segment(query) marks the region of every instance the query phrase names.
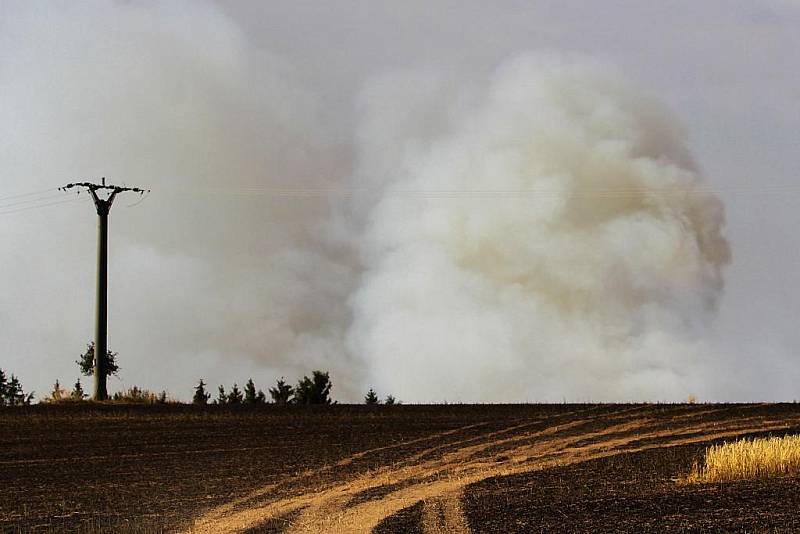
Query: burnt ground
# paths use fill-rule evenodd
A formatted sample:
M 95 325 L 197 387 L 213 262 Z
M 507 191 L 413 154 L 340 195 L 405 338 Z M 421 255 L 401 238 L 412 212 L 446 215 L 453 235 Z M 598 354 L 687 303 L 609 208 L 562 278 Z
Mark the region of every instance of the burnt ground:
M 0 410 L 0 531 L 5 532 L 235 532 L 459 532 L 771 530 L 799 531 L 800 485 L 796 479 L 690 487 L 677 485 L 674 479 L 688 470 L 711 441 L 758 433 L 800 432 L 800 405 L 498 405 L 267 407 L 233 409 L 220 407 L 87 405 L 39 406 Z
M 223 407 L 104 405 L 45 405 L 0 409 L 0 532 L 122 531 L 127 532 L 156 532 L 180 528 L 199 513 L 264 486 L 319 469 L 359 452 L 429 436 L 492 419 L 485 427 L 497 427 L 518 418 L 558 412 L 562 407 L 401 406 L 391 407 L 340 406 L 231 408 Z M 428 444 L 423 442 L 378 452 L 354 462 L 347 470 L 369 470 Z M 313 484 L 325 484 L 326 473 L 314 474 Z
M 468 487 L 464 499 L 465 512 L 473 532 L 501 532 L 516 533 L 565 531 L 572 532 L 760 532 L 767 531 L 800 532 L 800 478 L 686 486 L 675 483 L 676 474 L 688 472 L 695 461 L 702 456 L 707 444 L 667 448 L 621 455 L 517 476 L 493 478 Z

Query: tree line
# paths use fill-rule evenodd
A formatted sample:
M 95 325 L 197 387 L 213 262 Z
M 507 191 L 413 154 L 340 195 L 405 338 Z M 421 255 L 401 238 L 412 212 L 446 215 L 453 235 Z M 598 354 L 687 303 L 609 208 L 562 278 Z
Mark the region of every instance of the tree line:
M 277 380 L 275 386 L 268 389 L 269 397 L 260 389 L 257 390 L 252 378 L 248 379 L 243 390 L 240 390 L 236 382 L 227 393 L 223 385 L 219 385 L 216 398 L 211 401 L 212 395 L 206 389 L 207 385 L 202 378 L 194 389 L 193 404 L 198 405 L 205 405 L 210 402 L 216 405 L 254 405 L 270 403 L 280 405 L 294 404 L 299 405 L 318 405 L 335 404 L 331 397 L 331 390 L 333 385 L 328 372 L 314 370 L 311 377 L 305 376 L 293 386 L 286 382 L 284 376 Z M 368 405 L 377 405 L 381 404 L 390 405 L 400 404 L 393 395 L 388 395 L 382 402 L 376 393 L 371 387 L 364 398 L 364 403 Z
M 334 403 L 331 396 L 331 390 L 333 385 L 328 372 L 314 370 L 311 377 L 305 376 L 294 386 L 287 383 L 284 377 L 279 378 L 274 387 L 268 389 L 270 399 L 269 402 L 281 405 L 291 404 L 308 405 L 322 405 Z M 243 391 L 239 389 L 238 384 L 234 383 L 227 393 L 223 385 L 218 386 L 217 396 L 212 404 L 221 405 L 230 405 L 247 404 L 251 405 L 268 403 L 267 396 L 261 389 L 257 390 L 251 377 L 246 383 Z M 206 391 L 206 383 L 201 379 L 194 389 L 193 404 L 204 405 L 210 401 L 212 395 Z
M 212 401 L 212 394 L 206 390 L 207 385 L 202 378 L 194 389 L 192 403 L 196 405 L 205 405 L 211 403 L 217 405 L 254 405 L 270 403 L 280 405 L 328 405 L 337 403 L 330 396 L 333 385 L 328 371 L 314 370 L 310 376 L 303 376 L 294 386 L 286 382 L 284 376 L 277 380 L 274 387 L 268 388 L 268 394 L 257 388 L 251 377 L 241 390 L 236 382 L 227 392 L 223 385 L 218 386 L 216 398 Z M 25 394 L 18 378 L 12 374 L 9 379 L 4 371 L 0 368 L 0 406 L 30 405 L 35 393 Z M 126 391 L 115 392 L 112 401 L 154 404 L 159 403 L 176 402 L 168 397 L 166 391 L 156 394 L 148 390 L 133 386 Z M 70 402 L 86 400 L 89 396 L 84 390 L 79 378 L 69 392 L 56 380 L 53 389 L 42 401 L 47 402 Z M 75 362 L 83 376 L 92 376 L 94 368 L 95 347 L 92 341 Z M 378 395 L 371 387 L 364 397 L 364 405 L 392 405 L 400 403 L 391 395 L 387 395 L 383 402 Z M 118 375 L 120 368 L 117 362 L 117 352 L 107 351 L 106 372 L 107 376 Z

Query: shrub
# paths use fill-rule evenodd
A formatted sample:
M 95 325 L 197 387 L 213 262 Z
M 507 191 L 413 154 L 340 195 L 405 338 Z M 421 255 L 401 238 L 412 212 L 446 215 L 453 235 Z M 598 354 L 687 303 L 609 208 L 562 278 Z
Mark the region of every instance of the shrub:
M 90 342 L 87 346 L 87 351 L 79 357 L 76 361 L 81 371 L 84 376 L 92 376 L 94 371 L 94 364 L 95 346 L 94 342 Z M 117 375 L 119 371 L 119 367 L 116 361 L 118 353 L 107 350 L 106 369 L 106 376 Z
M 86 400 L 85 399 L 87 395 L 84 393 L 79 380 L 76 383 L 72 391 L 68 391 L 60 385 L 60 381 L 57 379 L 49 396 L 43 398 L 41 402 L 50 404 L 61 403 L 67 403 Z
M 299 381 L 294 393 L 294 399 L 296 404 L 332 404 L 329 394 L 332 386 L 328 372 L 313 371 L 312 378 L 305 376 Z
M 153 404 L 157 403 L 161 401 L 160 397 L 153 392 L 134 385 L 134 386 L 125 391 L 119 392 L 115 392 L 113 396 L 113 401 L 124 403 L 130 403 Z M 166 392 L 162 392 L 163 396 L 163 402 L 166 402 Z
M 800 434 L 790 436 L 739 440 L 719 445 L 713 445 L 707 449 L 702 465 L 695 464 L 684 482 L 693 483 L 722 482 L 740 480 L 760 479 L 790 475 L 800 475 Z
M 238 388 L 238 384 L 234 383 L 233 387 L 228 395 L 227 400 L 227 404 L 236 404 L 234 405 L 242 404 L 243 400 L 243 396 L 242 392 Z
M 364 398 L 365 405 L 377 405 L 381 403 L 375 391 L 371 387 Z
M 283 377 L 277 381 L 275 388 L 270 388 L 269 392 L 273 402 L 277 404 L 285 404 L 289 403 L 294 392 L 294 388 L 285 382 Z
M 264 404 L 266 400 L 265 394 L 260 390 L 256 391 L 254 383 L 252 379 L 248 379 L 248 382 L 246 383 L 244 395 L 244 404 Z
M 56 380 L 53 389 L 48 397 L 42 399 L 42 402 L 51 403 L 62 402 L 69 399 L 69 392 L 61 386 L 59 380 Z
M 219 405 L 223 405 L 227 404 L 228 400 L 228 398 L 225 392 L 223 385 L 218 386 L 218 396 L 216 400 L 215 399 L 215 404 Z
M 193 404 L 198 405 L 206 405 L 211 396 L 205 389 L 205 385 L 206 385 L 202 379 L 200 379 L 198 386 L 194 387 L 195 391 L 193 398 Z
M 400 402 L 396 400 L 396 398 L 390 394 L 389 396 L 388 394 L 384 402 L 385 405 L 391 405 L 400 404 Z
M 30 405 L 34 397 L 34 393 L 26 394 L 25 393 L 19 380 L 15 375 L 11 374 L 9 381 L 4 372 L 0 368 L 0 406 L 9 406 Z
M 78 379 L 74 385 L 73 390 L 70 394 L 70 399 L 73 400 L 80 401 L 84 400 L 87 396 L 84 391 L 81 384 L 80 379 Z

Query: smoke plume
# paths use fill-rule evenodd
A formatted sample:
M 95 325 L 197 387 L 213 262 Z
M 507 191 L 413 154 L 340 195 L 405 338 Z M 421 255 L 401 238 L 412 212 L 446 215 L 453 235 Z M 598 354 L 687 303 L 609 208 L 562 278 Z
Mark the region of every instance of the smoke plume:
M 678 398 L 695 385 L 689 371 L 703 355 L 697 334 L 711 317 L 723 286 L 722 269 L 729 260 L 728 244 L 722 235 L 723 206 L 705 187 L 686 148 L 682 132 L 659 105 L 633 90 L 607 67 L 579 58 L 528 54 L 504 64 L 485 87 L 464 87 L 422 76 L 417 80 L 377 80 L 363 96 L 362 181 L 382 177 L 381 192 L 369 210 L 360 249 L 365 269 L 353 298 L 354 320 L 349 337 L 352 351 L 366 356 L 377 387 L 414 400 L 521 400 Z M 411 93 L 398 100 L 398 85 Z

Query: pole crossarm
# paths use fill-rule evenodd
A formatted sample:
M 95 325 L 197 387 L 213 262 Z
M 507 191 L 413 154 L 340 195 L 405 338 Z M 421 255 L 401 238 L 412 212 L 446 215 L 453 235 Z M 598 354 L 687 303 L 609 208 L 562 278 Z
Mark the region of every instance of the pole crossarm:
M 108 216 L 115 197 L 120 193 L 127 192 L 133 192 L 142 195 L 151 191 L 135 187 L 129 187 L 107 184 L 104 176 L 99 184 L 88 182 L 74 182 L 58 188 L 61 192 L 74 188 L 79 188 L 78 193 L 83 189 L 89 192 L 93 198 L 98 216 L 97 290 L 96 296 L 95 335 L 95 355 L 93 368 L 94 380 L 94 400 L 100 401 L 108 399 L 106 381 L 107 375 L 107 277 L 108 235 Z M 104 190 L 111 191 L 105 199 L 98 196 L 97 192 Z
M 141 188 L 112 185 L 106 185 L 104 176 L 100 184 L 89 182 L 77 182 L 69 183 L 57 189 L 64 191 L 77 187 L 84 188 L 90 193 L 94 201 L 95 206 L 99 215 L 108 214 L 115 198 L 117 194 L 124 192 L 133 192 L 142 195 L 151 191 L 148 189 L 146 190 Z M 96 192 L 100 190 L 107 190 L 111 192 L 107 199 L 100 198 Z

